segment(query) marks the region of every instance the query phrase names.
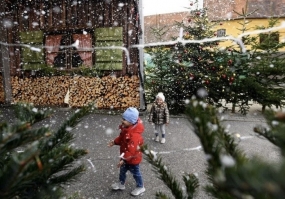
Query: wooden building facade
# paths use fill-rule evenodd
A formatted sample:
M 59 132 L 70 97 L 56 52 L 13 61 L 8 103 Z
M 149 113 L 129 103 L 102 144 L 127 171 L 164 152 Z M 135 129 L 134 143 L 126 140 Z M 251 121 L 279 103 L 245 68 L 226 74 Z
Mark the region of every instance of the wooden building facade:
M 141 93 L 142 83 L 142 67 L 141 49 L 131 47 L 139 43 L 142 36 L 140 17 L 141 2 L 136 0 L 30 0 L 5 0 L 0 2 L 0 18 L 2 22 L 0 29 L 1 51 L 0 55 L 1 61 L 0 65 L 2 76 L 4 94 L 1 101 L 12 102 L 25 101 L 40 105 L 63 105 L 67 99 L 70 106 L 82 106 L 95 101 L 99 108 L 125 108 L 129 106 L 141 107 L 143 98 Z M 41 71 L 50 70 L 56 75 L 44 75 Z M 53 97 L 51 99 L 42 99 L 44 95 Z

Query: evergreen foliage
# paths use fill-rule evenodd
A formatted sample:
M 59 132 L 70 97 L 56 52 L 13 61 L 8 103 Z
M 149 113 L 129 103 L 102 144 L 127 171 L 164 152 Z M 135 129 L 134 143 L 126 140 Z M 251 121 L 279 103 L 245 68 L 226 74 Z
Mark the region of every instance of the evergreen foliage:
M 279 33 L 273 31 L 265 34 L 263 33 L 259 34 L 257 40 L 259 39 L 259 42 L 255 43 L 252 47 L 251 52 L 251 66 L 249 69 L 249 73 L 253 79 L 255 88 L 251 89 L 251 98 L 256 101 L 263 106 L 263 112 L 266 106 L 270 107 L 274 106 L 278 108 L 283 106 L 284 104 L 283 100 L 285 96 L 284 82 L 285 78 L 284 74 L 285 72 L 284 63 L 285 65 L 285 56 L 284 52 L 280 51 L 281 48 L 285 47 L 285 43 L 279 42 Z M 272 28 L 278 25 L 278 19 L 270 18 L 267 27 L 259 26 L 256 27 L 257 30 L 260 30 Z
M 234 105 L 241 105 L 241 112 L 246 114 L 248 107 L 248 102 L 253 101 L 257 102 L 263 106 L 263 112 L 266 106 L 270 107 L 274 106 L 278 108 L 283 106 L 284 104 L 283 100 L 285 96 L 284 79 L 284 64 L 285 58 L 284 52 L 279 50 L 285 46 L 285 43 L 279 41 L 279 33 L 273 31 L 266 33 L 262 33 L 255 35 L 247 35 L 242 38 L 244 43 L 249 49 L 249 53 L 242 53 L 236 51 L 230 54 L 233 58 L 233 67 L 230 69 L 234 71 L 237 77 L 234 85 L 235 89 L 233 92 L 237 94 L 238 98 L 231 102 L 234 104 L 233 111 L 234 113 Z M 251 12 L 253 13 L 248 13 L 246 8 L 240 13 L 236 12 L 243 21 L 239 23 L 242 28 L 240 29 L 241 33 L 245 33 L 250 30 L 247 28 L 251 21 L 247 19 L 247 18 L 256 11 Z M 257 26 L 253 29 L 257 30 L 255 31 L 273 28 L 279 25 L 278 22 L 279 18 L 268 18 L 268 27 L 262 26 Z M 233 49 L 237 46 L 231 46 L 227 49 Z
M 180 22 L 176 22 L 175 26 L 183 29 L 183 34 L 181 38 L 173 38 L 177 41 L 175 45 L 169 47 L 159 46 L 152 49 L 156 49 L 151 52 L 154 62 L 155 67 L 146 67 L 146 73 L 148 76 L 146 80 L 146 90 L 150 92 L 152 96 L 155 96 L 158 89 L 152 89 L 155 88 L 160 88 L 159 92 L 163 92 L 165 94 L 169 109 L 172 114 L 176 114 L 183 113 L 185 108 L 185 102 L 195 95 L 205 98 L 204 93 L 207 93 L 207 98 L 209 103 L 216 104 L 221 106 L 220 101 L 222 99 L 230 98 L 230 88 L 234 80 L 234 73 L 227 68 L 233 63 L 231 59 L 226 51 L 220 51 L 218 48 L 218 42 L 212 41 L 198 42 L 201 40 L 215 37 L 215 33 L 212 29 L 216 24 L 209 21 L 207 16 L 206 9 L 202 9 L 200 10 L 195 10 L 190 12 L 188 23 Z M 159 33 L 160 38 L 167 32 L 162 29 L 155 29 L 154 34 Z M 163 59 L 163 68 L 161 65 Z M 161 81 L 156 81 L 157 78 Z M 197 42 L 191 42 L 192 40 Z
M 157 92 L 164 92 L 171 114 L 183 113 L 187 101 L 194 95 L 204 99 L 210 104 L 227 108 L 227 104 L 232 104 L 232 112 L 236 112 L 235 108 L 239 106 L 239 111 L 243 114 L 247 114 L 250 106 L 250 102 L 256 102 L 262 105 L 264 111 L 266 107 L 276 106 L 278 108 L 284 106 L 285 89 L 284 85 L 285 71 L 284 67 L 285 55 L 279 50 L 285 46 L 284 42 L 280 41 L 278 32 L 261 33 L 256 35 L 249 35 L 245 34 L 241 39 L 249 51 L 247 52 L 242 51 L 240 46 L 234 43 L 224 49 L 220 49 L 219 42 L 223 42 L 223 39 L 215 38 L 217 33 L 212 30 L 220 24 L 217 22 L 210 22 L 207 16 L 207 8 L 190 11 L 188 22 L 176 22 L 175 25 L 183 30 L 183 34 L 181 38 L 174 38 L 176 41 L 175 45 L 166 50 L 166 47 L 160 46 L 153 49 L 152 54 L 155 66 L 146 69 L 148 76 L 146 80 L 146 89 L 151 96 L 155 96 Z M 253 13 L 248 13 L 246 8 L 240 13 L 236 12 L 243 21 L 239 22 L 241 34 L 249 31 L 250 20 L 247 19 Z M 255 29 L 260 30 L 272 28 L 278 25 L 278 19 L 270 18 L 267 27 L 255 27 Z M 159 33 L 160 37 L 167 32 L 162 29 L 158 29 L 155 33 Z
M 250 198 L 263 199 L 280 199 L 284 198 L 285 193 L 284 189 L 285 181 L 283 177 L 285 166 L 284 152 L 285 146 L 285 137 L 283 132 L 285 131 L 285 112 L 278 113 L 271 111 L 266 111 L 265 116 L 268 127 L 262 126 L 257 126 L 252 130 L 259 135 L 267 139 L 279 148 L 281 154 L 280 161 L 274 163 L 263 160 L 257 157 L 247 158 L 242 150 L 238 149 L 238 138 L 234 135 L 224 129 L 219 120 L 216 108 L 204 101 L 193 98 L 187 106 L 186 113 L 194 128 L 194 133 L 198 136 L 207 159 L 207 168 L 205 172 L 208 177 L 208 181 L 203 188 L 211 198 L 224 199 Z M 161 158 L 157 157 L 155 153 L 145 147 L 143 152 L 147 157 L 146 159 L 153 165 L 160 178 L 169 188 L 175 198 L 190 198 L 197 190 L 199 184 L 198 179 L 192 174 L 188 174 L 195 177 L 190 180 L 185 175 L 184 179 L 188 179 L 187 186 L 187 194 L 181 192 L 179 183 L 171 173 L 163 164 Z M 162 193 L 158 193 L 156 198 L 169 198 Z
M 170 71 L 171 65 L 170 67 L 171 61 L 171 54 L 170 49 L 164 46 L 158 46 L 147 51 L 151 57 L 152 64 L 146 64 L 145 69 L 146 76 L 145 87 L 147 94 L 147 102 L 153 102 L 158 92 L 162 92 L 166 95 L 166 99 L 168 98 L 173 99 L 168 95 L 175 94 L 175 92 L 171 90 L 175 87 L 170 87 L 169 84 L 173 84 L 173 79 L 176 74 Z M 166 34 L 168 30 L 165 26 L 161 28 L 152 28 L 152 31 L 155 37 L 159 40 L 161 40 L 162 36 Z M 169 103 L 169 107 L 170 111 L 176 108 L 174 103 Z
M 17 104 L 15 107 L 15 114 L 18 120 L 11 125 L 3 121 L 0 125 L 0 198 L 4 199 L 15 198 L 59 198 L 62 194 L 62 186 L 73 182 L 76 177 L 85 170 L 84 165 L 74 165 L 75 161 L 88 153 L 85 149 L 79 149 L 72 147 L 70 142 L 75 138 L 71 131 L 74 126 L 80 122 L 80 119 L 89 113 L 91 106 L 84 107 L 78 111 L 74 112 L 72 116 L 63 123 L 58 130 L 54 132 L 46 127 L 33 128 L 32 125 L 50 116 L 51 112 L 49 109 L 44 110 L 40 110 L 29 104 Z
M 193 174 L 184 175 L 183 178 L 186 188 L 186 193 L 184 193 L 176 179 L 171 172 L 162 162 L 162 158 L 156 155 L 156 153 L 151 150 L 148 149 L 146 145 L 142 148 L 143 153 L 146 155 L 146 160 L 153 166 L 155 173 L 158 173 L 158 177 L 162 180 L 171 191 L 173 196 L 176 198 L 182 199 L 185 198 L 189 199 L 193 199 L 197 190 L 199 186 L 199 183 L 197 177 Z M 161 192 L 157 192 L 156 194 L 156 198 L 159 199 L 165 199 L 170 198 L 165 194 Z

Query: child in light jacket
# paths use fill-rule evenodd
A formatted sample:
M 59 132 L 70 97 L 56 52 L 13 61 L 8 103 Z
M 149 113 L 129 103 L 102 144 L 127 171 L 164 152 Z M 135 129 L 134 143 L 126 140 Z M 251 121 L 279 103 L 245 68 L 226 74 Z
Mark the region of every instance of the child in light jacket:
M 165 133 L 166 135 L 165 127 L 168 123 L 169 125 L 169 111 L 167 105 L 165 101 L 165 97 L 162 92 L 159 92 L 156 97 L 156 99 L 154 103 L 152 104 L 149 115 L 149 120 L 148 120 L 150 123 L 154 123 L 154 127 L 155 141 L 158 142 L 159 142 L 159 134 L 161 134 L 161 143 L 164 144 L 166 140 L 165 139 Z

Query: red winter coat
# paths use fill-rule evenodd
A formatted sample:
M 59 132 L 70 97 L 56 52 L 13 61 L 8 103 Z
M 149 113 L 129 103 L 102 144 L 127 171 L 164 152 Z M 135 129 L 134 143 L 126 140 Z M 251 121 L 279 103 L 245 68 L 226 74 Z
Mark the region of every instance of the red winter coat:
M 139 164 L 142 160 L 142 153 L 140 149 L 140 146 L 142 146 L 144 142 L 142 135 L 144 131 L 144 126 L 140 118 L 139 118 L 137 123 L 134 125 L 126 128 L 121 125 L 119 127 L 121 130 L 120 134 L 116 139 L 115 137 L 114 144 L 116 145 L 120 145 L 120 154 L 124 153 L 123 159 L 124 159 L 127 164 L 135 165 Z

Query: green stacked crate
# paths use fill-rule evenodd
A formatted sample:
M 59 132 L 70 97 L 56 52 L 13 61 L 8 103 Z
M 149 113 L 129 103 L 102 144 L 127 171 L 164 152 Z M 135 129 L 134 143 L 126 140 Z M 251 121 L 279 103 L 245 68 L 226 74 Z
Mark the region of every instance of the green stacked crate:
M 123 47 L 123 31 L 122 27 L 110 27 L 106 28 L 98 28 L 95 30 L 96 46 L 97 47 L 104 47 L 104 49 L 96 49 L 96 58 L 95 67 L 100 70 L 122 70 L 122 54 L 123 50 L 118 47 Z M 106 50 L 105 47 L 111 47 L 110 49 L 106 48 Z
M 22 45 L 21 50 L 21 57 L 23 65 L 23 69 L 28 70 L 38 70 L 44 67 L 45 67 L 44 60 L 44 55 L 42 46 L 43 42 L 43 39 L 44 35 L 42 31 L 31 31 L 29 32 L 20 32 L 20 40 Z

